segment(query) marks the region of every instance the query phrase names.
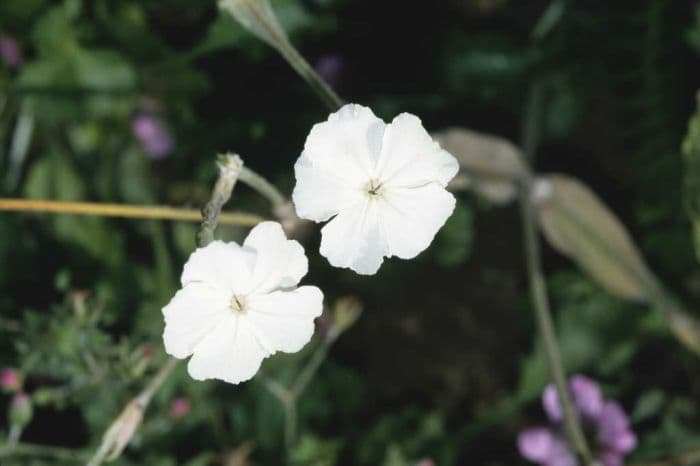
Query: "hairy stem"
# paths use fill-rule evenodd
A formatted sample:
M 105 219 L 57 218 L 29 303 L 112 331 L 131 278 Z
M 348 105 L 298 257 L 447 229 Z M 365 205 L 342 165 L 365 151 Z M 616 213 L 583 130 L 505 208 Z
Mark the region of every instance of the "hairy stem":
M 233 189 L 237 181 L 243 166 L 243 162 L 239 156 L 235 154 L 220 155 L 217 164 L 219 171 L 219 176 L 213 189 L 210 201 L 204 207 L 202 211 L 203 220 L 199 231 L 197 235 L 197 243 L 198 247 L 203 247 L 212 242 L 214 238 L 214 231 L 218 224 L 218 219 L 224 205 L 230 198 Z
M 120 204 L 57 201 L 49 200 L 14 199 L 0 198 L 0 211 L 41 212 L 128 218 L 141 218 L 196 222 L 202 221 L 202 213 L 195 209 L 189 209 L 159 206 L 144 206 Z M 218 222 L 224 224 L 232 224 L 246 226 L 253 226 L 265 219 L 255 214 L 247 213 L 219 213 Z
M 239 180 L 249 186 L 265 198 L 269 200 L 273 208 L 283 205 L 287 202 L 286 198 L 275 186 L 262 176 L 247 167 L 243 166 L 239 175 Z

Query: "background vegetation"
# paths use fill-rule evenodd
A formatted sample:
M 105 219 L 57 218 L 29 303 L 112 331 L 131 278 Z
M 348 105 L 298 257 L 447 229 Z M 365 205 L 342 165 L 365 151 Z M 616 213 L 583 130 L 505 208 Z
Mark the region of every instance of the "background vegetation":
M 540 140 L 531 162 L 538 172 L 562 172 L 581 179 L 599 194 L 623 221 L 659 279 L 692 310 L 700 301 L 700 269 L 693 242 L 695 164 L 700 138 L 698 123 L 681 151 L 700 78 L 700 5 L 683 0 L 555 1 L 473 0 L 402 2 L 363 0 L 280 0 L 273 3 L 279 19 L 297 47 L 346 100 L 367 104 L 387 120 L 403 110 L 420 115 L 429 130 L 458 126 L 498 135 L 519 145 L 533 130 Z M 323 258 L 312 254 L 308 281 L 323 288 L 330 306 L 341 296 L 354 295 L 363 303 L 363 314 L 336 342 L 298 403 L 298 440 L 285 448 L 285 411 L 260 378 L 240 386 L 193 382 L 180 366 L 157 394 L 132 442 L 116 465 L 283 464 L 404 466 L 431 458 L 438 465 L 520 465 L 514 438 L 522 427 L 544 421 L 538 398 L 549 377 L 529 304 L 517 204 L 496 205 L 470 191 L 460 192 L 457 210 L 431 248 L 414 261 L 389 260 L 375 278 L 330 268 Z M 289 194 L 294 182 L 291 169 L 311 125 L 326 118 L 327 110 L 276 52 L 249 34 L 208 0 L 3 0 L 0 4 L 0 33 L 17 44 L 23 60 L 0 66 L 0 194 L 8 197 L 201 207 L 215 178 L 214 154 L 229 149 L 240 153 L 249 165 Z M 163 362 L 161 309 L 177 288 L 181 266 L 193 249 L 196 226 L 188 223 L 2 212 L 0 222 L 0 366 L 18 368 L 34 410 L 20 438 L 28 447 L 22 455 L 0 444 L 1 464 L 78 464 L 92 453 L 106 428 Z M 648 462 L 700 448 L 700 359 L 673 338 L 658 310 L 616 298 L 585 275 L 567 259 L 545 245 L 543 259 L 566 369 L 593 377 L 630 412 L 641 443 L 629 461 Z M 263 364 L 264 377 L 288 384 L 325 340 L 323 331 L 301 354 L 276 356 Z M 173 139 L 172 151 L 155 158 L 134 132 L 134 120 L 143 114 L 162 122 Z M 271 216 L 268 206 L 252 190 L 239 186 L 228 208 Z M 246 228 L 227 226 L 218 229 L 222 238 L 242 239 Z M 174 399 L 189 400 L 189 411 L 182 417 L 171 411 Z M 317 233 L 304 239 L 309 250 L 318 250 Z M 1 426 L 7 438 L 13 421 L 9 416 Z M 9 393 L 0 402 L 11 410 Z M 338 326 L 330 313 L 323 322 Z

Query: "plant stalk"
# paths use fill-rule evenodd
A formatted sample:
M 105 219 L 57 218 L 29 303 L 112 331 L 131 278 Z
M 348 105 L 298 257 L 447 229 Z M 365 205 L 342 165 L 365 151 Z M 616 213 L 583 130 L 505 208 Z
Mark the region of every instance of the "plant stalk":
M 563 414 L 566 433 L 579 460 L 583 464 L 591 466 L 596 464 L 592 456 L 570 396 L 564 371 L 560 352 L 558 346 L 546 288 L 546 284 L 541 264 L 539 239 L 532 205 L 529 196 L 529 189 L 522 189 L 520 201 L 526 264 L 529 278 L 531 298 L 534 309 L 539 332 L 542 338 L 549 368 L 551 377 L 556 388 Z
M 146 206 L 84 202 L 74 202 L 50 200 L 16 199 L 0 198 L 0 211 L 37 212 L 56 213 L 110 217 L 133 218 L 141 218 L 195 222 L 201 222 L 203 216 L 199 210 L 159 206 Z M 218 218 L 219 223 L 226 224 L 248 226 L 253 226 L 265 219 L 255 214 L 247 213 L 221 213 Z

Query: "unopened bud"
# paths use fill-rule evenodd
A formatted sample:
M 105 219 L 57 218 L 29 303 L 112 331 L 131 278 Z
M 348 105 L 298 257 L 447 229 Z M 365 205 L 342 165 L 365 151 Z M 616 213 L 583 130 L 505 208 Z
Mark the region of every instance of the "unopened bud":
M 0 373 L 0 387 L 4 390 L 13 392 L 18 390 L 21 386 L 21 380 L 19 374 L 17 370 L 13 368 L 4 368 Z
M 74 313 L 79 320 L 84 320 L 88 314 L 87 307 L 87 300 L 89 296 L 89 292 L 84 290 L 73 290 L 69 295 L 69 299 L 70 305 Z
M 126 407 L 105 433 L 102 440 L 104 449 L 108 452 L 105 457 L 107 461 L 111 461 L 119 457 L 126 446 L 127 446 L 136 430 L 142 422 L 143 417 L 144 407 L 138 399 L 133 399 Z
M 20 392 L 13 397 L 10 405 L 8 414 L 10 425 L 16 428 L 23 429 L 31 421 L 33 414 L 33 407 L 31 399 L 26 393 Z
M 335 304 L 333 311 L 333 323 L 338 332 L 344 332 L 355 323 L 362 311 L 362 304 L 357 298 L 350 296 L 338 298 Z
M 549 180 L 543 179 L 537 179 L 534 183 L 531 190 L 530 194 L 531 200 L 534 204 L 539 204 L 543 203 L 547 201 L 552 197 L 553 193 L 553 189 L 552 184 Z
M 180 419 L 188 414 L 191 408 L 190 401 L 184 397 L 180 397 L 173 401 L 170 407 L 170 418 L 174 420 Z
M 280 25 L 272 8 L 268 0 L 219 0 L 219 8 L 229 13 L 245 28 L 250 32 L 273 47 L 279 49 L 282 44 L 287 41 L 287 37 L 284 31 Z

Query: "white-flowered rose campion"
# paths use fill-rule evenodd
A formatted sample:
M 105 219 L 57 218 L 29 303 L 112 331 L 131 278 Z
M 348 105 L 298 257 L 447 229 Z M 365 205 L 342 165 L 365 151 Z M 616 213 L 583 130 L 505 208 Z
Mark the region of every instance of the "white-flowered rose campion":
M 263 359 L 278 351 L 297 352 L 310 340 L 314 330 L 314 319 L 321 314 L 323 295 L 319 288 L 312 286 L 296 287 L 309 268 L 303 247 L 297 242 L 287 239 L 280 224 L 275 222 L 263 222 L 252 229 L 242 246 L 232 242 L 215 241 L 193 252 L 184 267 L 181 279 L 182 287 L 163 310 L 165 320 L 164 341 L 166 352 L 177 358 L 192 356 L 188 364 L 189 374 L 196 380 L 218 379 L 235 384 L 252 378 L 258 370 Z
M 455 197 L 445 187 L 458 171 L 458 161 L 434 141 L 423 127 L 419 118 L 409 113 L 399 114 L 389 125 L 377 118 L 369 108 L 355 104 L 348 104 L 329 116 L 328 120 L 314 126 L 307 138 L 303 152 L 295 165 L 296 185 L 292 196 L 299 217 L 319 222 L 330 220 L 323 228 L 320 251 L 333 266 L 349 268 L 361 274 L 375 274 L 386 256 L 412 259 L 429 246 L 435 235 L 454 211 Z

